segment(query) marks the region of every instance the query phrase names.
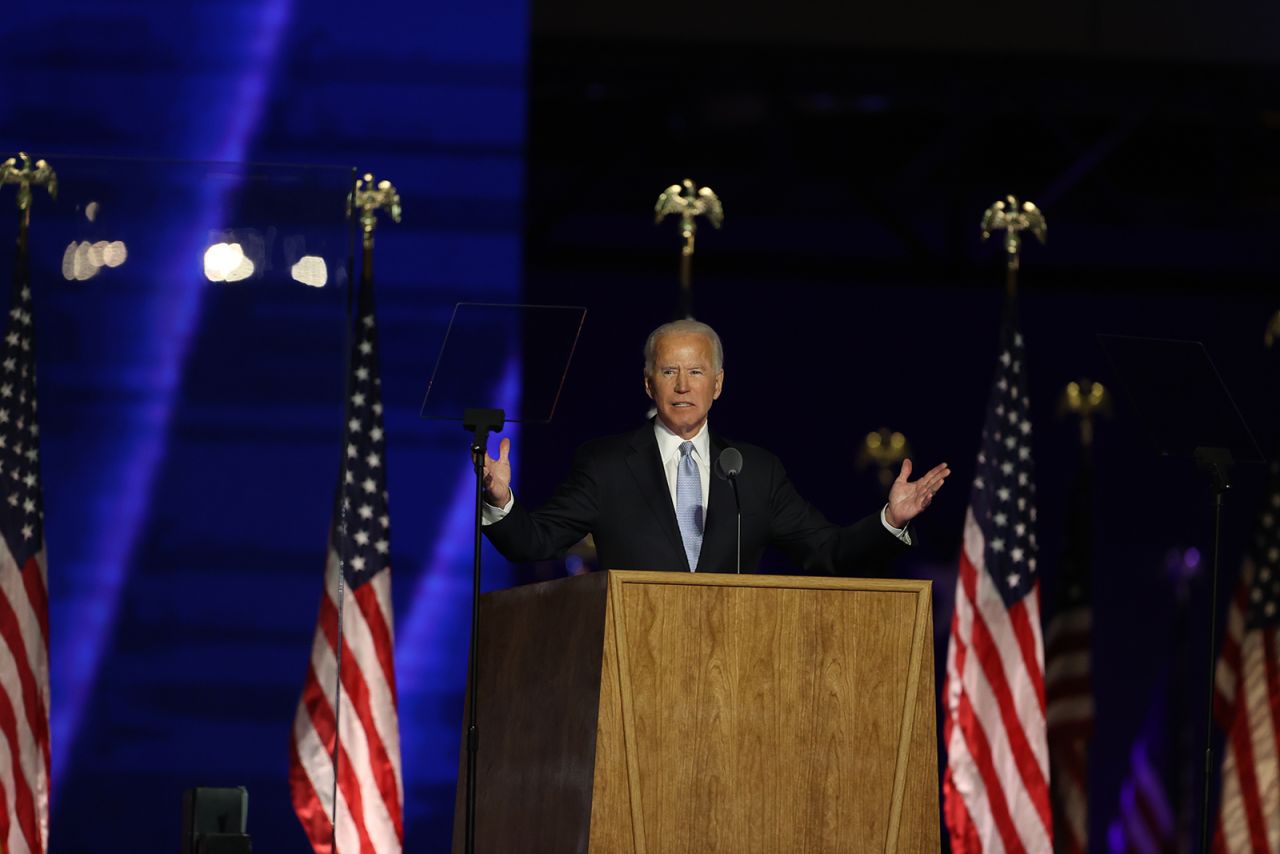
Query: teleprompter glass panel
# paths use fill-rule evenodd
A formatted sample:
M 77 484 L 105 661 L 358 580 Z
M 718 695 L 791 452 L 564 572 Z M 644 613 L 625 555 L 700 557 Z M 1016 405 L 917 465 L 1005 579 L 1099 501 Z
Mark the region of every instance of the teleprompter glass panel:
M 552 419 L 586 314 L 585 308 L 560 306 L 459 303 L 455 309 L 427 388 L 421 411 L 423 419 L 462 421 L 466 408 L 504 408 L 506 421 L 545 423 Z M 524 378 L 516 406 L 511 408 L 512 395 L 505 392 L 518 376 Z
M 1263 456 L 1249 428 L 1202 343 L 1196 341 L 1105 335 L 1099 335 L 1099 341 L 1125 389 L 1143 429 L 1160 455 L 1191 459 L 1198 447 L 1227 449 L 1237 461 L 1260 462 Z

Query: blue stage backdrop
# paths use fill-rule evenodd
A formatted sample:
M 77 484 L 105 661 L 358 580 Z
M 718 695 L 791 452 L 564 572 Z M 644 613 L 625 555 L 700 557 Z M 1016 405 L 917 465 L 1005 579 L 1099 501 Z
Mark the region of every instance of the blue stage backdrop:
M 287 794 L 288 741 L 319 605 L 332 495 L 339 464 L 351 233 L 342 209 L 356 168 L 394 180 L 405 201 L 404 223 L 380 229 L 376 265 L 388 455 L 407 851 L 445 850 L 451 829 L 468 634 L 470 573 L 467 438 L 457 424 L 423 423 L 417 413 L 453 304 L 459 300 L 510 302 L 519 299 L 528 16 L 524 0 L 485 5 L 234 0 L 230 3 L 75 3 L 12 11 L 0 24 L 7 95 L 0 102 L 1 146 L 50 158 L 62 175 L 60 201 L 37 200 L 32 236 L 51 591 L 54 779 L 51 851 L 176 849 L 182 790 L 193 785 L 248 785 L 249 827 L 259 851 L 307 851 Z M 205 251 L 216 243 L 238 243 L 255 268 L 244 280 L 212 282 L 204 275 Z M 518 364 L 477 391 L 481 403 L 518 403 Z M 128 255 L 120 266 L 92 265 L 87 250 L 99 241 L 121 241 Z M 322 259 L 325 283 L 316 287 L 316 262 L 297 280 L 294 267 L 304 255 Z M 490 556 L 490 587 L 508 584 L 506 565 Z M 340 165 L 258 166 L 260 162 Z

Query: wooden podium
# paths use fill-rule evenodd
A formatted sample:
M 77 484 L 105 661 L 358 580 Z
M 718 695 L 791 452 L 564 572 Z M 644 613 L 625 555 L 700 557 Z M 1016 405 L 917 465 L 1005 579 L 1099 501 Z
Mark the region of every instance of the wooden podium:
M 939 839 L 930 584 L 923 581 L 610 571 L 499 591 L 481 598 L 476 848 L 477 852 L 650 852 L 937 852 Z M 462 852 L 465 752 L 460 767 L 453 851 Z

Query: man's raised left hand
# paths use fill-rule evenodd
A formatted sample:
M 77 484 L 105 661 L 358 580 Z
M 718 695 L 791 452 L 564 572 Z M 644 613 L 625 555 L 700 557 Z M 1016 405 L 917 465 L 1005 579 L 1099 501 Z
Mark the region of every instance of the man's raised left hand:
M 951 472 L 947 463 L 940 464 L 915 481 L 908 480 L 913 467 L 910 459 L 904 459 L 900 473 L 890 488 L 885 518 L 889 525 L 895 528 L 902 528 L 929 506 L 934 496 Z

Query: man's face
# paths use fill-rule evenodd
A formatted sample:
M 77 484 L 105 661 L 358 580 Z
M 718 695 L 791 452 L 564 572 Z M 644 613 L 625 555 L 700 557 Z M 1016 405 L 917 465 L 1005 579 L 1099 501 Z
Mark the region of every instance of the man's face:
M 720 396 L 723 379 L 723 371 L 714 372 L 713 346 L 706 336 L 696 333 L 672 333 L 661 336 L 656 342 L 653 374 L 645 377 L 646 392 L 656 405 L 658 418 L 674 433 L 688 440 L 699 431 L 705 422 L 713 401 Z

